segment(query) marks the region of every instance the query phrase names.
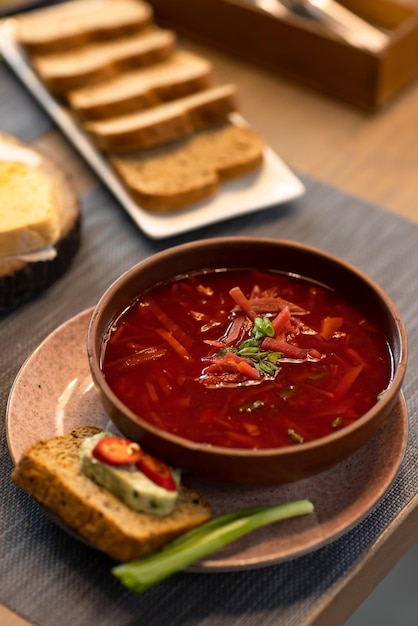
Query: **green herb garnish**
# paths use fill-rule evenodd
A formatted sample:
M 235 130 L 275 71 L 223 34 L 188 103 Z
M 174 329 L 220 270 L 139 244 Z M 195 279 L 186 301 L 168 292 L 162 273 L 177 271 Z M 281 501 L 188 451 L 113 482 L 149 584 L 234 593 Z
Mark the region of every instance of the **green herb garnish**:
M 326 371 L 323 371 L 316 374 L 314 374 L 308 377 L 309 380 L 314 380 L 312 381 L 321 380 L 329 375 L 328 374 Z
M 275 331 L 270 319 L 266 316 L 263 317 L 256 317 L 254 321 L 254 325 L 252 330 L 252 334 L 256 340 L 260 340 L 266 336 L 270 337 L 274 337 Z
M 249 403 L 246 404 L 239 407 L 239 412 L 242 412 L 251 413 L 263 407 L 264 406 L 264 402 L 260 400 L 256 400 L 256 401 Z
M 289 385 L 281 390 L 280 395 L 281 399 L 287 399 L 291 398 L 296 395 L 299 389 L 298 386 L 294 385 Z
M 275 352 L 261 349 L 262 340 L 266 336 L 273 337 L 275 332 L 269 317 L 255 318 L 250 338 L 243 341 L 236 347 L 232 346 L 227 348 L 224 348 L 218 352 L 218 356 L 224 356 L 227 352 L 231 352 L 250 361 L 257 371 L 264 375 L 273 377 L 280 369 L 278 363 L 279 359 L 283 356 L 281 352 Z
M 288 433 L 289 437 L 293 442 L 298 443 L 302 443 L 304 442 L 304 438 L 298 433 L 294 430 L 292 429 L 288 429 Z

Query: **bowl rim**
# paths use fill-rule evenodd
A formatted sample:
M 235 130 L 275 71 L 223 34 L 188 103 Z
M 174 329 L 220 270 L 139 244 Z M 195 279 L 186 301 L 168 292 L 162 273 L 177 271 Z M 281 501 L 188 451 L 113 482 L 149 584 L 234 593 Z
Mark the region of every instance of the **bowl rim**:
M 335 254 L 312 245 L 287 239 L 264 237 L 238 236 L 227 236 L 208 239 L 201 239 L 173 246 L 160 251 L 140 261 L 124 272 L 112 282 L 102 295 L 95 306 L 88 326 L 87 337 L 87 353 L 95 384 L 99 389 L 120 412 L 124 414 L 139 427 L 157 437 L 175 445 L 206 455 L 217 455 L 223 457 L 248 457 L 265 458 L 300 454 L 302 450 L 308 452 L 345 438 L 348 434 L 365 426 L 375 413 L 379 404 L 394 405 L 401 391 L 402 382 L 405 374 L 408 356 L 407 334 L 404 323 L 394 302 L 380 284 L 363 270 Z M 108 385 L 98 363 L 95 342 L 95 331 L 101 312 L 112 299 L 114 294 L 124 282 L 134 275 L 174 254 L 179 254 L 199 248 L 203 245 L 216 247 L 227 245 L 231 243 L 242 245 L 255 244 L 260 245 L 264 244 L 289 247 L 319 256 L 346 269 L 368 285 L 391 313 L 399 336 L 400 354 L 394 366 L 394 374 L 383 397 L 365 413 L 351 424 L 335 432 L 299 445 L 291 444 L 279 447 L 254 449 L 224 447 L 190 440 L 160 429 L 133 412 L 123 403 Z

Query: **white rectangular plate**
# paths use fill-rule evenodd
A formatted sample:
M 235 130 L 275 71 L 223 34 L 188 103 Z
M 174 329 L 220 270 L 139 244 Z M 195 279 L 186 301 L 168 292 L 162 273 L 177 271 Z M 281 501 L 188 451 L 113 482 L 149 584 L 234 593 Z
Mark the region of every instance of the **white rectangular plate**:
M 197 228 L 249 213 L 272 207 L 294 199 L 302 195 L 305 190 L 303 184 L 270 148 L 266 146 L 264 164 L 259 171 L 235 180 L 224 183 L 217 195 L 209 199 L 199 202 L 184 210 L 165 214 L 155 214 L 145 211 L 130 197 L 102 154 L 98 151 L 77 123 L 69 111 L 52 97 L 32 69 L 26 56 L 16 39 L 16 21 L 12 18 L 0 19 L 0 51 L 9 66 L 32 94 L 116 198 L 137 225 L 145 234 L 154 239 L 160 239 L 193 230 Z M 244 120 L 235 113 L 231 118 L 236 122 L 245 124 Z

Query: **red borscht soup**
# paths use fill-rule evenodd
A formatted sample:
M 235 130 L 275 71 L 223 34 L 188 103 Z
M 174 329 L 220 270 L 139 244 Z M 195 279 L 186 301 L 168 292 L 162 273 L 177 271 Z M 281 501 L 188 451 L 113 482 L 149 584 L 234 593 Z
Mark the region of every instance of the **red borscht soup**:
M 161 429 L 192 441 L 226 447 L 260 449 L 302 444 L 327 435 L 354 422 L 374 405 L 391 382 L 392 360 L 386 339 L 362 312 L 360 306 L 346 301 L 338 292 L 304 278 L 275 272 L 235 270 L 217 270 L 184 276 L 152 288 L 139 296 L 112 324 L 103 344 L 101 367 L 108 384 L 121 401 L 135 413 Z

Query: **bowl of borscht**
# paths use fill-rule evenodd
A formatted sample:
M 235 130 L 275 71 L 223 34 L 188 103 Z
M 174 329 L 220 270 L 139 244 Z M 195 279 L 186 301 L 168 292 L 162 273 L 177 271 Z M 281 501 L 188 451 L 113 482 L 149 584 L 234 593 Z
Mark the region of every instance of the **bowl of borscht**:
M 266 238 L 232 237 L 202 240 L 179 245 L 153 255 L 127 271 L 108 288 L 95 307 L 88 330 L 87 349 L 92 376 L 104 408 L 118 430 L 187 475 L 218 482 L 247 485 L 278 484 L 302 479 L 335 465 L 364 445 L 391 415 L 399 396 L 406 368 L 407 344 L 405 329 L 395 305 L 385 291 L 365 273 L 344 260 L 317 248 L 291 241 Z

